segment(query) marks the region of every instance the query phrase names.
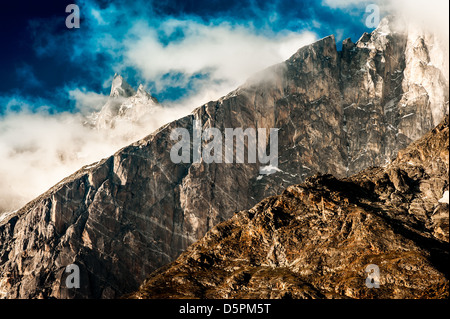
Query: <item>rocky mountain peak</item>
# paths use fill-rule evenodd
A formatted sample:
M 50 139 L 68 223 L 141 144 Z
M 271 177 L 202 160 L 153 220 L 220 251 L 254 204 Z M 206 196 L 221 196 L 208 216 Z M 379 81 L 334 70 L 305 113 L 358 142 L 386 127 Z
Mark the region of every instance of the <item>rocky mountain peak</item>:
M 237 212 L 232 218 L 216 226 L 173 262 L 158 270 L 148 277 L 138 291 L 128 298 L 235 298 L 239 299 L 282 298 L 381 298 L 385 299 L 410 298 L 446 298 L 449 292 L 448 271 L 448 201 L 438 199 L 448 190 L 449 127 L 447 117 L 440 125 L 403 151 L 396 161 L 382 168 L 371 168 L 349 178 L 340 180 L 330 175 L 318 175 L 308 178 L 303 184 L 290 186 L 282 194 L 265 199 L 250 209 Z M 377 289 L 368 289 L 366 278 L 368 265 L 378 267 L 379 275 Z
M 110 96 L 108 100 L 99 112 L 94 113 L 90 115 L 90 125 L 100 129 L 105 128 L 114 128 L 120 125 L 126 129 L 135 125 L 141 125 L 144 121 L 149 119 L 147 117 L 155 111 L 155 107 L 160 107 L 158 100 L 145 90 L 144 84 L 140 84 L 137 90 L 134 90 L 122 76 L 116 73 L 112 82 Z
M 399 32 L 401 33 L 405 31 L 406 22 L 401 18 L 397 16 L 389 15 L 381 19 L 381 20 L 378 26 L 374 31 L 377 33 L 390 34 Z
M 22 208 L 0 220 L 0 294 L 9 298 L 59 297 L 112 298 L 135 290 L 152 271 L 172 261 L 219 223 L 232 217 L 236 211 L 248 210 L 264 199 L 282 193 L 290 185 L 298 185 L 320 171 L 324 177 L 311 181 L 312 190 L 292 192 L 288 197 L 299 197 L 298 216 L 307 225 L 316 225 L 314 248 L 326 243 L 321 236 L 330 232 L 337 236 L 322 237 L 336 244 L 345 243 L 345 238 L 352 234 L 355 251 L 350 244 L 346 254 L 332 260 L 349 260 L 370 249 L 382 249 L 394 239 L 400 252 L 411 250 L 402 237 L 386 237 L 382 243 L 375 240 L 372 248 L 361 235 L 368 219 L 374 229 L 384 218 L 366 211 L 369 197 L 360 197 L 364 204 L 339 213 L 340 202 L 329 204 L 330 189 L 343 198 L 348 195 L 339 191 L 339 186 L 360 183 L 349 190 L 357 192 L 369 185 L 364 194 L 373 194 L 379 189 L 380 205 L 393 209 L 394 215 L 388 218 L 406 218 L 410 226 L 428 232 L 433 241 L 445 239 L 446 233 L 433 225 L 445 225 L 445 218 L 430 219 L 436 188 L 440 199 L 446 182 L 440 175 L 422 184 L 419 178 L 433 175 L 433 165 L 410 171 L 406 162 L 385 172 L 381 169 L 370 172 L 367 183 L 344 179 L 370 167 L 382 167 L 392 162 L 399 151 L 424 135 L 448 114 L 448 81 L 443 70 L 442 51 L 433 37 L 409 32 L 383 34 L 376 30 L 355 45 L 347 41 L 342 51 L 337 51 L 334 37 L 330 36 L 299 49 L 290 59 L 265 70 L 231 93 L 216 101 L 211 101 L 195 109 L 191 114 L 165 125 L 153 133 L 97 163 L 80 169 Z M 227 128 L 278 128 L 278 168 L 260 176 L 261 163 L 175 163 L 171 159 L 169 150 L 177 143 L 171 139 L 172 129 L 183 128 L 190 132 L 200 123 L 203 129 L 216 128 L 223 132 Z M 114 93 L 97 118 L 97 124 L 115 127 L 137 120 L 141 121 L 152 117 L 157 104 L 146 99 L 141 87 L 140 93 L 131 90 L 121 76 L 115 76 L 112 89 Z M 287 219 L 282 206 L 268 205 L 267 216 L 275 216 L 270 224 L 265 223 L 265 213 L 260 213 L 254 231 L 268 227 L 267 246 L 263 256 L 254 256 L 270 265 L 287 265 L 289 252 L 274 231 Z M 75 262 L 84 276 L 83 287 L 75 291 L 64 288 L 64 267 Z M 297 267 L 301 273 L 314 275 L 308 265 L 322 265 L 323 273 L 337 268 L 312 253 L 301 257 Z M 384 222 L 386 235 L 401 226 Z M 433 264 L 429 269 L 437 281 L 443 281 Z M 424 191 L 427 195 L 412 198 L 407 191 Z M 327 224 L 327 215 L 340 215 L 332 224 Z M 421 234 L 415 248 L 428 242 Z M 353 287 L 342 285 L 351 292 L 338 295 L 352 296 Z M 308 238 L 308 231 L 300 230 L 300 238 Z M 339 253 L 339 249 L 331 247 L 329 251 Z M 320 293 L 330 290 L 318 287 Z M 252 247 L 252 242 L 242 241 Z
M 336 47 L 336 43 L 334 35 L 331 35 L 318 40 L 311 44 L 303 47 L 298 50 L 287 62 L 292 62 L 299 61 L 297 62 L 308 63 L 312 61 L 307 57 L 312 54 L 311 58 L 317 55 L 323 55 L 324 58 L 328 58 L 333 57 L 335 60 L 337 51 Z M 301 59 L 301 61 L 298 60 Z
M 138 95 L 150 98 L 151 95 L 146 91 L 143 84 L 141 84 L 138 86 L 137 93 Z
M 136 92 L 127 82 L 122 76 L 116 73 L 114 76 L 111 87 L 111 90 L 110 97 L 116 98 L 119 97 L 127 98 L 132 96 L 136 94 Z
M 145 90 L 145 88 L 143 84 L 140 84 L 138 88 L 135 96 L 139 99 L 140 98 L 148 100 L 153 103 L 159 104 L 158 100 Z

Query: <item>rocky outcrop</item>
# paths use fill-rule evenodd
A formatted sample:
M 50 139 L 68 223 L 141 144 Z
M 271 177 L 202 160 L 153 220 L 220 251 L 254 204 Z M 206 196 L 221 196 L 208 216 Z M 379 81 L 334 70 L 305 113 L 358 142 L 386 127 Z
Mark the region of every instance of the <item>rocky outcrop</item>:
M 112 82 L 110 95 L 108 100 L 99 112 L 92 113 L 87 118 L 86 124 L 97 129 L 114 129 L 118 128 L 121 132 L 126 131 L 126 127 L 132 125 L 139 126 L 145 129 L 145 122 L 149 120 L 161 106 L 155 97 L 151 96 L 148 92 L 145 91 L 144 87 L 141 83 L 136 92 L 126 81 L 121 75 L 115 74 Z
M 172 263 L 154 272 L 130 298 L 381 298 L 448 298 L 449 292 L 448 271 L 449 205 L 438 201 L 449 187 L 449 128 L 448 119 L 419 141 L 400 152 L 396 160 L 384 167 L 370 168 L 352 177 L 340 180 L 330 175 L 320 175 L 308 178 L 305 183 L 289 187 L 280 195 L 265 199 L 251 209 L 238 212 L 231 219 L 216 226 Z M 366 268 L 369 264 L 379 267 L 378 288 L 368 288 Z
M 317 172 L 330 173 L 342 178 L 368 167 L 386 163 L 402 148 L 428 130 L 448 112 L 448 79 L 439 67 L 443 64 L 435 50 L 434 39 L 406 31 L 393 31 L 393 22 L 387 19 L 372 34 L 366 34 L 354 44 L 347 40 L 342 51 L 337 51 L 334 36 L 327 37 L 301 49 L 288 60 L 259 73 L 242 86 L 221 99 L 203 105 L 187 116 L 166 125 L 147 137 L 90 166 L 86 166 L 16 212 L 10 214 L 0 222 L 0 295 L 4 297 L 112 298 L 135 290 L 152 271 L 172 261 L 216 224 L 229 218 L 237 211 L 251 207 L 264 198 L 282 192 L 288 185 L 297 184 Z M 278 169 L 267 169 L 264 163 L 221 164 L 204 162 L 175 164 L 170 158 L 170 150 L 176 142 L 169 138 L 173 129 L 184 128 L 193 133 L 194 121 L 201 124 L 203 130 L 214 127 L 224 133 L 226 128 L 278 128 Z M 73 262 L 80 266 L 82 288 L 69 290 L 64 286 L 65 267 Z M 110 100 L 115 101 L 122 93 L 128 100 L 138 95 L 120 79 L 115 79 Z M 401 191 L 404 186 L 402 176 L 393 172 L 391 176 Z M 114 111 L 127 110 L 123 103 Z M 425 203 L 416 206 L 429 207 Z

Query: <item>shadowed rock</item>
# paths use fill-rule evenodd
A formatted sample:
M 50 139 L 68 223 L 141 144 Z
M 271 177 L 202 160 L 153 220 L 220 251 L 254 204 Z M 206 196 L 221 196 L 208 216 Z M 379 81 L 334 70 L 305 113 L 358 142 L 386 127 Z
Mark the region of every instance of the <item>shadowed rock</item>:
M 216 226 L 172 263 L 154 272 L 130 298 L 381 298 L 448 298 L 449 253 L 448 249 L 449 223 L 448 204 L 438 201 L 448 187 L 449 151 L 449 128 L 448 119 L 423 138 L 400 153 L 396 160 L 384 168 L 370 168 L 349 178 L 339 180 L 330 175 L 315 175 L 302 184 L 289 187 L 280 195 L 265 199 L 251 209 L 238 212 L 231 219 Z M 366 285 L 366 266 L 376 264 L 380 271 L 380 287 L 369 289 Z M 432 192 L 421 185 L 435 184 Z
M 192 114 L 166 125 L 147 137 L 94 164 L 85 167 L 65 179 L 15 213 L 9 215 L 0 221 L 0 296 L 7 298 L 59 297 L 110 298 L 134 291 L 152 271 L 172 261 L 216 224 L 229 218 L 237 211 L 250 208 L 266 197 L 281 193 L 288 185 L 297 184 L 318 172 L 331 173 L 341 179 L 370 166 L 386 164 L 400 150 L 432 128 L 448 111 L 448 79 L 442 71 L 446 60 L 440 56 L 436 40 L 420 33 L 394 32 L 392 22 L 388 18 L 375 30 L 352 45 L 348 41 L 341 52 L 337 51 L 334 37 L 330 36 L 302 48 L 288 60 L 257 74 L 236 90 L 216 101 L 211 101 L 194 110 Z M 174 164 L 170 159 L 170 150 L 175 143 L 170 138 L 171 129 L 182 127 L 191 132 L 194 120 L 201 122 L 204 129 L 214 127 L 224 132 L 225 128 L 278 128 L 279 170 L 269 175 L 259 175 L 262 164 L 216 164 L 198 163 Z M 389 201 L 401 203 L 401 192 L 414 187 L 401 171 L 391 171 L 376 181 L 390 189 Z M 69 291 L 65 286 L 65 267 L 73 262 L 80 266 L 82 288 Z M 115 93 L 141 100 L 151 99 L 140 90 L 132 92 L 122 79 L 116 77 Z M 419 185 L 428 195 L 443 186 L 442 181 L 435 180 Z M 411 209 L 420 212 L 429 209 L 429 203 L 417 201 Z M 136 114 L 122 108 L 120 103 L 118 119 Z

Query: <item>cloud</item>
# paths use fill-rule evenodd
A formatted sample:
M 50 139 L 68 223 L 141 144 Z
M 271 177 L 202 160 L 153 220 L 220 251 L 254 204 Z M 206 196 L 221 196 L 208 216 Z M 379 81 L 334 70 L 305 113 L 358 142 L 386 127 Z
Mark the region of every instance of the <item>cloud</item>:
M 14 210 L 19 208 L 83 166 L 91 164 L 111 155 L 119 149 L 150 134 L 163 125 L 182 116 L 189 114 L 193 109 L 184 104 L 165 106 L 156 106 L 149 112 L 142 114 L 134 121 L 125 120 L 116 122 L 114 127 L 97 128 L 87 124 L 90 115 L 101 108 L 107 100 L 107 96 L 77 88 L 66 90 L 76 105 L 77 113 L 69 112 L 49 113 L 54 108 L 43 99 L 34 99 L 17 95 L 11 96 L 0 96 L 0 103 L 4 111 L 0 119 L 0 157 L 2 161 L 0 168 L 0 213 Z M 202 95 L 203 99 L 208 96 Z
M 84 88 L 75 88 L 73 89 L 67 89 L 68 94 L 69 98 L 75 102 L 75 108 L 83 114 L 88 114 L 92 112 L 100 111 L 101 106 L 105 104 L 108 98 L 108 96 L 94 92 L 88 91 Z
M 433 46 L 429 47 L 429 54 L 432 55 L 436 52 L 443 52 L 444 56 L 442 57 L 443 73 L 448 82 L 449 78 L 449 1 L 433 0 L 380 0 L 379 4 L 386 13 L 393 14 L 404 21 L 409 28 L 409 32 L 413 34 L 420 34 L 427 37 L 431 35 L 435 38 Z
M 79 0 L 79 5 L 82 18 L 80 29 L 61 32 L 57 21 L 31 21 L 35 52 L 40 56 L 52 57 L 69 60 L 71 65 L 79 65 L 90 79 L 96 79 L 101 83 L 106 81 L 115 72 L 121 73 L 131 81 L 145 81 L 155 94 L 159 94 L 170 99 L 178 98 L 167 93 L 174 87 L 200 86 L 198 75 L 206 76 L 212 81 L 225 81 L 235 86 L 241 83 L 251 74 L 274 63 L 281 62 L 300 47 L 318 38 L 313 32 L 300 29 L 295 31 L 283 30 L 273 31 L 269 24 L 283 20 L 281 14 L 277 14 L 277 0 L 271 5 L 265 5 L 261 8 L 252 1 L 247 6 L 252 17 L 247 21 L 242 14 L 239 3 L 233 3 L 233 14 L 241 14 L 239 18 L 232 16 L 211 16 L 201 17 L 191 14 L 182 13 L 177 16 L 169 14 L 159 14 L 157 8 L 165 5 L 158 2 L 137 0 L 132 3 L 110 2 L 99 3 L 93 0 Z M 268 22 L 257 27 L 252 19 Z
M 54 108 L 54 106 L 48 101 L 43 98 L 39 97 L 35 98 L 23 96 L 19 94 L 14 94 L 10 95 L 0 95 L 0 114 L 19 113 L 29 113 L 34 110 L 38 112 L 45 112 Z
M 144 80 L 155 82 L 155 90 L 160 91 L 167 87 L 176 85 L 185 86 L 189 78 L 197 74 L 208 74 L 208 83 L 215 82 L 227 83 L 229 90 L 244 82 L 246 78 L 257 71 L 286 59 L 301 47 L 312 42 L 316 39 L 316 35 L 310 32 L 295 33 L 290 31 L 273 38 L 260 35 L 250 28 L 223 23 L 206 25 L 197 21 L 171 19 L 161 23 L 157 29 L 143 23 L 136 24 L 130 31 L 128 36 L 131 40 L 125 40 L 123 67 L 130 67 L 138 71 Z M 179 40 L 171 42 L 166 45 L 159 40 L 161 33 L 170 38 L 175 32 L 183 35 Z M 176 78 L 175 82 L 166 74 L 183 74 L 182 78 Z
M 85 147 L 91 148 L 93 145 L 84 141 L 92 139 L 92 135 L 86 135 L 80 123 L 74 120 L 74 115 L 64 113 L 52 115 L 45 111 L 31 112 L 25 108 L 19 112 L 9 112 L 0 119 L 0 156 L 2 160 L 0 171 L 2 178 L 0 182 L 0 211 L 16 209 L 27 201 L 38 195 L 57 182 L 65 175 L 79 167 L 79 154 L 86 152 Z M 98 155 L 105 146 L 94 142 L 99 149 L 95 150 Z M 15 104 L 21 104 L 17 100 Z
M 435 0 L 323 0 L 322 4 L 333 9 L 337 9 L 348 10 L 356 8 L 363 8 L 370 4 L 376 4 L 380 7 L 381 11 L 384 15 L 392 14 L 405 19 L 408 23 L 415 24 L 421 28 L 429 31 L 430 32 L 442 34 L 443 36 L 448 38 L 449 26 L 449 1 Z
M 301 47 L 314 41 L 319 36 L 307 28 L 335 33 L 338 38 L 350 36 L 347 31 L 363 24 L 365 14 L 364 5 L 367 1 L 343 0 L 323 0 L 324 15 L 318 14 L 315 7 L 310 9 L 311 17 L 297 20 L 295 8 L 278 1 L 265 7 L 258 7 L 253 0 L 249 13 L 253 17 L 246 20 L 244 14 L 235 19 L 217 14 L 207 18 L 188 14 L 160 14 L 154 3 L 137 0 L 131 4 L 107 3 L 100 5 L 91 0 L 80 0 L 79 4 L 83 18 L 80 29 L 58 33 L 54 21 L 32 21 L 35 49 L 38 56 L 54 56 L 84 71 L 84 76 L 97 82 L 97 87 L 104 91 L 96 91 L 79 79 L 70 84 L 63 83 L 58 94 L 66 96 L 76 108 L 71 112 L 51 113 L 54 109 L 62 109 L 52 101 L 19 95 L 0 96 L 0 154 L 2 161 L 0 168 L 0 212 L 18 208 L 82 166 L 90 164 L 112 154 L 118 149 L 152 132 L 166 123 L 189 113 L 196 107 L 221 97 L 241 84 L 254 73 L 286 59 Z M 95 130 L 84 124 L 86 115 L 99 110 L 108 98 L 105 94 L 115 72 L 121 73 L 136 87 L 141 81 L 150 89 L 150 93 L 165 97 L 165 107 L 157 107 L 136 123 L 120 122 L 114 129 Z M 425 27 L 446 32 L 448 45 L 448 2 L 436 0 L 421 1 L 417 0 L 374 0 L 384 12 L 407 16 L 410 21 L 420 21 Z M 16 73 L 31 85 L 37 85 L 39 81 L 25 64 Z M 287 18 L 291 19 L 286 23 L 291 29 L 277 27 Z M 320 2 L 305 1 L 315 6 Z M 232 8 L 240 8 L 236 1 Z
M 144 114 L 139 121 L 134 122 L 120 121 L 114 128 L 98 129 L 85 124 L 86 118 L 80 113 L 72 113 L 66 112 L 50 114 L 45 104 L 39 107 L 40 101 L 21 100 L 19 96 L 10 99 L 4 115 L 0 117 L 0 157 L 2 161 L 0 168 L 0 213 L 17 209 L 83 166 L 93 163 L 111 155 L 120 148 L 146 136 L 164 124 L 179 117 L 188 114 L 190 110 L 175 107 L 167 108 L 157 107 L 154 113 Z M 92 92 L 84 92 L 80 90 L 71 90 L 71 94 L 76 99 L 80 108 L 95 109 L 96 101 L 104 101 L 104 96 L 100 96 Z M 0 102 L 6 99 L 0 97 Z
M 415 24 L 419 27 L 430 32 L 437 34 L 448 43 L 449 31 L 449 1 L 435 0 L 379 0 L 380 5 L 386 12 L 391 13 L 406 19 L 408 23 Z
M 402 25 L 408 26 L 410 32 L 414 33 L 418 31 L 425 34 L 432 35 L 438 39 L 434 46 L 439 46 L 439 50 L 443 50 L 446 54 L 446 61 L 448 61 L 449 45 L 449 1 L 435 0 L 342 0 L 323 0 L 322 4 L 334 10 L 338 10 L 354 14 L 358 14 L 362 17 L 366 17 L 369 13 L 363 8 L 370 4 L 374 4 L 378 6 L 382 17 L 388 15 L 393 15 L 401 20 Z M 448 62 L 444 73 L 448 79 Z
M 324 5 L 334 9 L 339 8 L 347 8 L 353 6 L 360 6 L 366 3 L 370 3 L 370 2 L 369 0 L 363 1 L 365 0 L 323 0 L 322 3 Z M 371 1 L 371 2 L 375 2 L 373 1 Z
M 311 32 L 294 32 L 266 33 L 250 25 L 221 21 L 204 21 L 198 17 L 186 16 L 180 18 L 141 15 L 135 6 L 130 9 L 112 4 L 100 7 L 92 1 L 80 1 L 81 14 L 85 13 L 80 29 L 60 34 L 53 31 L 51 23 L 37 33 L 39 23 L 35 22 L 36 51 L 39 56 L 66 55 L 69 60 L 87 66 L 89 71 L 97 75 L 99 87 L 109 87 L 114 72 L 137 74 L 136 78 L 149 86 L 153 94 L 162 93 L 174 88 L 180 92 L 180 98 L 172 97 L 164 107 L 155 107 L 154 111 L 135 123 L 123 122 L 117 124 L 113 129 L 97 130 L 83 124 L 86 120 L 85 116 L 100 109 L 108 99 L 106 95 L 78 84 L 66 84 L 58 94 L 65 94 L 74 106 L 74 111 L 51 114 L 52 105 L 38 98 L 32 99 L 18 95 L 0 97 L 1 108 L 4 114 L 0 118 L 0 154 L 2 158 L 0 192 L 0 211 L 16 209 L 81 167 L 113 154 L 116 150 L 149 134 L 166 123 L 188 114 L 195 108 L 206 102 L 219 98 L 238 86 L 254 73 L 272 64 L 282 62 L 302 46 L 311 43 L 317 36 Z M 104 61 L 110 69 L 104 69 L 98 61 Z M 25 75 L 25 70 L 18 70 Z

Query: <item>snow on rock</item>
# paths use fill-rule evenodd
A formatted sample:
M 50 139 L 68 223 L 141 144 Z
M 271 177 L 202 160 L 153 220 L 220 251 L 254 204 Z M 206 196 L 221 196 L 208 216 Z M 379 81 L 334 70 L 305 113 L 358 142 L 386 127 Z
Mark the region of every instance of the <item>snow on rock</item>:
M 17 212 L 17 210 L 11 212 L 7 212 L 0 214 L 0 222 L 1 222 L 5 219 L 12 214 L 15 214 L 13 213 Z
M 449 191 L 445 191 L 441 199 L 437 200 L 439 201 L 437 202 L 449 204 Z
M 267 175 L 273 174 L 274 173 L 282 171 L 277 167 L 271 165 L 267 165 L 269 166 L 260 167 L 260 174 Z

